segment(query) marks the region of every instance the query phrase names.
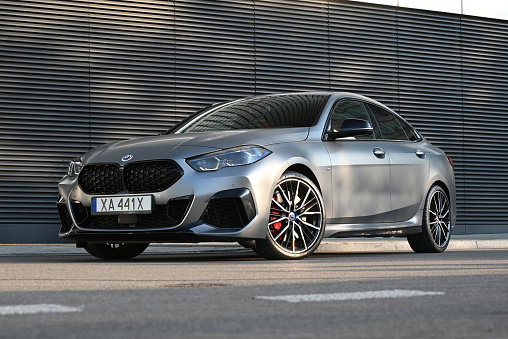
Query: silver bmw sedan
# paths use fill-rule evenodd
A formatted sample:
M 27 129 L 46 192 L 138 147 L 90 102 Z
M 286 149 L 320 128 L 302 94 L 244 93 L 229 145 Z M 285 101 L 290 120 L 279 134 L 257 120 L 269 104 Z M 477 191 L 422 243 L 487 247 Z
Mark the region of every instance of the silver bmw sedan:
M 58 185 L 60 196 L 57 203 L 62 225 L 58 236 L 71 240 L 94 256 L 104 259 L 130 259 L 142 253 L 150 243 L 228 241 L 237 242 L 268 259 L 301 259 L 313 253 L 324 237 L 405 237 L 415 252 L 443 252 L 449 244 L 451 231 L 456 219 L 455 184 L 452 160 L 444 152 L 433 146 L 399 115 L 377 101 L 355 94 L 340 92 L 303 92 L 252 97 L 213 105 L 198 112 L 161 135 L 111 143 L 99 147 L 70 162 L 68 172 Z

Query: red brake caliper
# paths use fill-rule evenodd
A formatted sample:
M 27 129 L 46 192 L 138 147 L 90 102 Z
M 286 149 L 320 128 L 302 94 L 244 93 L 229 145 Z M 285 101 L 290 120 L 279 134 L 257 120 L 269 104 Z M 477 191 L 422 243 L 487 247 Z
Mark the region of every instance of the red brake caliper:
M 281 222 L 277 222 L 269 226 L 272 233 L 273 235 L 277 234 L 280 229 L 282 225 Z M 272 210 L 278 208 L 276 204 L 272 202 L 271 205 L 271 215 L 280 215 L 280 213 Z M 275 216 L 270 216 L 269 220 L 271 222 L 279 218 Z M 280 202 L 277 194 L 274 194 L 273 199 L 277 201 L 278 202 Z

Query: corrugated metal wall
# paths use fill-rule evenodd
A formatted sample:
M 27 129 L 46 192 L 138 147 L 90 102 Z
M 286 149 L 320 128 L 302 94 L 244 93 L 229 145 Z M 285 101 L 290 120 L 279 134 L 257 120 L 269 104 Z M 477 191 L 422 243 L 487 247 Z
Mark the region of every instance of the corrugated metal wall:
M 354 91 L 380 100 L 401 113 L 432 141 L 453 157 L 457 176 L 459 212 L 457 233 L 508 232 L 508 160 L 503 155 L 508 143 L 508 22 L 496 20 L 343 1 L 250 1 L 80 0 L 66 1 L 38 0 L 2 0 L 0 8 L 0 242 L 38 242 L 55 241 L 59 221 L 54 203 L 57 197 L 56 184 L 65 171 L 68 160 L 101 143 L 161 132 L 205 104 L 249 95 L 276 92 L 325 89 Z

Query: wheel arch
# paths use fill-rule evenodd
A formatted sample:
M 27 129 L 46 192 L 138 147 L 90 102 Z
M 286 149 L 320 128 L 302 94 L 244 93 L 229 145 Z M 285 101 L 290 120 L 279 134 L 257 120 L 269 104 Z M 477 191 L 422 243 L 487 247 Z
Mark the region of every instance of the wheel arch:
M 450 192 L 447 186 L 444 182 L 440 180 L 436 180 L 435 183 L 434 181 L 430 187 L 436 186 L 436 185 L 440 187 L 444 190 L 448 197 L 449 200 L 450 198 Z M 430 191 L 430 188 L 429 189 Z
M 317 178 L 313 172 L 310 168 L 303 164 L 297 163 L 299 164 L 294 164 L 288 167 L 284 172 L 293 171 L 300 173 L 304 175 L 310 179 L 316 186 L 319 190 L 322 195 L 322 191 L 321 187 Z
M 456 202 L 456 193 L 454 185 L 450 187 L 449 184 L 455 185 L 454 184 L 454 182 L 448 184 L 444 181 L 446 180 L 441 180 L 441 178 L 434 178 L 436 179 L 432 181 L 427 190 L 427 193 L 424 198 L 421 207 L 421 209 L 423 209 L 426 199 L 428 193 L 431 189 L 432 187 L 437 186 L 438 186 L 444 190 L 450 202 L 450 206 L 452 218 L 451 223 L 452 223 L 452 227 L 454 227 L 456 220 L 457 209 Z

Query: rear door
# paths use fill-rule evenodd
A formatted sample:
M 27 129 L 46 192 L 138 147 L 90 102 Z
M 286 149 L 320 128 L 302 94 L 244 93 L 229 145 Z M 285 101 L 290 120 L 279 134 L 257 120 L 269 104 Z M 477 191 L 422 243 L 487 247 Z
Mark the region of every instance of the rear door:
M 429 176 L 430 164 L 429 158 L 422 147 L 421 137 L 404 121 L 384 108 L 368 103 L 366 105 L 373 115 L 380 129 L 384 141 L 379 145 L 389 153 L 391 168 L 390 178 L 391 184 L 391 213 L 389 218 L 389 222 L 397 222 L 409 220 L 415 216 L 425 195 Z

